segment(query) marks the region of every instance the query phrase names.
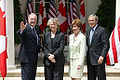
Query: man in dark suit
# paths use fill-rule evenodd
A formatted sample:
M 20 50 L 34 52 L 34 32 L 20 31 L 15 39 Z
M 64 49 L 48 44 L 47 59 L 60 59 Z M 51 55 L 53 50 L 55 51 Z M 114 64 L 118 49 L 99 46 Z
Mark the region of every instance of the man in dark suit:
M 40 50 L 40 41 L 38 33 L 36 29 L 35 28 L 36 23 L 37 19 L 37 16 L 33 13 L 31 13 L 28 17 L 28 24 L 24 25 L 23 20 L 20 24 L 20 31 L 19 29 L 17 33 L 20 35 L 21 39 L 21 44 L 19 53 L 19 57 L 18 57 L 21 64 L 21 70 L 22 76 L 22 80 L 35 80 L 36 72 L 37 64 L 38 54 Z
M 88 49 L 87 54 L 87 62 L 88 76 L 88 80 L 96 80 L 96 75 L 98 78 L 98 80 L 106 80 L 105 64 L 106 57 L 109 47 L 109 36 L 105 28 L 99 26 L 98 23 L 98 17 L 96 15 L 92 14 L 91 14 L 88 19 L 88 22 L 91 28 L 87 31 L 86 36 Z
M 63 52 L 65 45 L 64 35 L 63 33 L 58 31 L 58 25 L 59 27 L 58 20 L 55 18 L 51 18 L 50 20 L 49 18 L 48 25 L 50 29 L 50 32 L 47 32 L 44 36 L 44 55 L 45 53 L 44 60 L 44 64 L 45 68 L 44 66 L 45 74 L 45 80 L 63 80 L 64 69 L 65 57 L 63 53 Z

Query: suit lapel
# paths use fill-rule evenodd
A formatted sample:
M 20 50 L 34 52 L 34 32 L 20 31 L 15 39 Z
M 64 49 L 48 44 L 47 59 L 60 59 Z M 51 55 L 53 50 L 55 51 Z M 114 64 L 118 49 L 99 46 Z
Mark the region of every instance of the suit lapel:
M 27 24 L 27 31 L 29 35 L 32 35 L 28 37 L 32 38 L 30 39 L 37 42 L 37 38 L 35 34 L 31 28 L 29 24 Z
M 54 45 L 57 40 L 59 32 L 57 31 L 53 40 L 52 46 L 54 46 Z
M 90 45 L 90 37 L 89 39 L 90 35 L 90 29 L 88 32 L 88 45 Z
M 50 47 L 49 46 L 50 50 L 52 50 L 51 47 L 52 47 L 51 43 L 52 45 L 51 40 L 51 32 L 49 32 L 48 37 L 48 39 Z
M 27 24 L 28 30 L 30 33 L 33 33 L 31 34 L 35 36 L 35 34 L 29 24 Z

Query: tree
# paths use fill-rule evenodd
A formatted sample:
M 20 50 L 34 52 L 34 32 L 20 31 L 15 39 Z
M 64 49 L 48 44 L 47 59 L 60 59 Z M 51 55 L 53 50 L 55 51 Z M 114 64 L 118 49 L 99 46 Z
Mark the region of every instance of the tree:
M 98 21 L 99 25 L 100 25 L 104 27 L 111 33 L 115 25 L 115 6 L 116 0 L 101 0 L 101 3 L 98 8 L 99 8 L 96 13 L 96 14 L 99 18 L 99 23 Z
M 20 43 L 20 39 L 18 35 L 16 34 L 17 30 L 21 27 L 19 27 L 20 23 L 23 19 L 23 15 L 21 13 L 21 9 L 20 8 L 21 4 L 20 4 L 19 0 L 14 0 L 14 33 L 15 41 L 14 39 L 15 43 L 15 44 L 19 44 Z

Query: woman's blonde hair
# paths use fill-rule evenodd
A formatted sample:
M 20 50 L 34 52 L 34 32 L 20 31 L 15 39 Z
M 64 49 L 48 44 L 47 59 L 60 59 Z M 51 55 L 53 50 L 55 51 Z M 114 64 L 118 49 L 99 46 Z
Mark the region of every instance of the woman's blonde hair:
M 58 26 L 59 26 L 58 18 L 50 18 L 47 23 L 47 26 L 50 26 L 51 21 L 54 21 L 52 22 Z

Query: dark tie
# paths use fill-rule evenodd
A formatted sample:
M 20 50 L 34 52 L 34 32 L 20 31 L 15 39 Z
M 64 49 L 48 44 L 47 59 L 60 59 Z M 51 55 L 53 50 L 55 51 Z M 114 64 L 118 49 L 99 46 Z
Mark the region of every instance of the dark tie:
M 94 30 L 95 29 L 91 28 L 90 35 L 89 40 L 90 38 L 90 45 L 91 43 L 94 32 Z
M 33 33 L 34 32 L 37 38 L 37 42 L 38 44 L 38 39 L 39 39 L 36 31 L 34 27 L 33 29 Z
M 35 28 L 33 28 L 33 31 L 36 35 L 36 31 Z

